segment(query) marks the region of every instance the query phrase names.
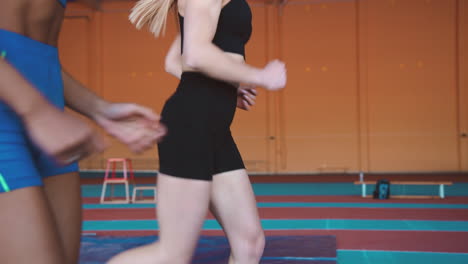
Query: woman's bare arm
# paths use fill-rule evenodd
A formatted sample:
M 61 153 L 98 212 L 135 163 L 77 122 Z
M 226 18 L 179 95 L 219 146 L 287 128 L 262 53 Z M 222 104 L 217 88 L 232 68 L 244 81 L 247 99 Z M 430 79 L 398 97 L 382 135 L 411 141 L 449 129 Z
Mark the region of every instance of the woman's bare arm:
M 33 114 L 40 109 L 46 107 L 52 107 L 42 95 L 28 82 L 8 63 L 4 60 L 0 58 L 0 99 L 7 104 L 23 119 L 27 119 L 27 117 Z
M 153 147 L 154 143 L 162 137 L 165 133 L 165 128 L 159 124 L 159 116 L 151 109 L 137 104 L 127 103 L 112 103 L 108 102 L 94 93 L 72 77 L 67 72 L 62 71 L 64 86 L 64 94 L 66 105 L 75 111 L 80 113 L 92 119 L 103 128 L 111 135 L 127 145 L 132 151 L 139 153 L 149 148 Z
M 166 72 L 167 72 L 179 79 L 180 79 L 183 71 L 182 68 L 181 42 L 181 38 L 180 33 L 173 42 L 166 56 L 165 61 L 165 68 Z
M 64 87 L 64 96 L 66 105 L 71 109 L 92 119 L 95 119 L 95 115 L 102 111 L 109 103 L 104 100 L 98 96 L 90 90 L 86 88 L 80 83 L 72 77 L 69 73 L 62 69 L 62 75 Z
M 236 83 L 244 83 L 262 86 L 271 90 L 275 90 L 284 87 L 286 81 L 284 64 L 278 61 L 274 61 L 269 64 L 263 69 L 256 68 L 236 60 L 228 55 L 212 43 L 217 27 L 219 17 L 222 7 L 222 0 L 186 0 L 184 11 L 184 43 L 182 59 L 184 65 L 214 78 Z

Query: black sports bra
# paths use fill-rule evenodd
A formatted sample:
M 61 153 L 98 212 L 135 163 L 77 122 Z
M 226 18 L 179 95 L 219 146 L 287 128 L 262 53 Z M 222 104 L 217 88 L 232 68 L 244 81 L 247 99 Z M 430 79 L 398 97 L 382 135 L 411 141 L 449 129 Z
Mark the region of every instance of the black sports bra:
M 245 44 L 249 41 L 252 31 L 252 14 L 249 6 L 246 0 L 231 0 L 221 10 L 216 32 L 212 42 L 218 47 L 224 51 L 239 54 L 245 56 Z M 181 38 L 181 50 L 183 50 L 184 30 L 184 18 L 179 14 Z

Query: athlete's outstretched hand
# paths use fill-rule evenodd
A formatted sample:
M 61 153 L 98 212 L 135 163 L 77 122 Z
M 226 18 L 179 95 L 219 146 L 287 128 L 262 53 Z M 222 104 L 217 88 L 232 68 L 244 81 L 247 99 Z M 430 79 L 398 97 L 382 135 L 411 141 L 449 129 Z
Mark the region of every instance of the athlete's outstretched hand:
M 238 87 L 237 107 L 243 110 L 250 111 L 251 107 L 255 105 L 256 100 L 257 92 L 254 85 L 240 85 L 239 89 Z
M 63 112 L 50 105 L 45 105 L 22 117 L 30 137 L 35 144 L 60 163 L 65 165 L 77 161 L 94 153 L 103 151 L 106 146 L 102 137 L 86 123 L 78 118 Z
M 100 108 L 99 112 L 92 118 L 111 135 L 128 146 L 134 153 L 140 153 L 154 146 L 166 133 L 166 128 L 159 122 L 160 117 L 150 109 L 139 105 L 127 103 L 109 103 Z
M 286 72 L 286 68 L 284 63 L 278 60 L 275 60 L 270 62 L 261 70 L 260 75 L 260 84 L 268 90 L 273 91 L 281 89 L 285 87 L 287 79 Z

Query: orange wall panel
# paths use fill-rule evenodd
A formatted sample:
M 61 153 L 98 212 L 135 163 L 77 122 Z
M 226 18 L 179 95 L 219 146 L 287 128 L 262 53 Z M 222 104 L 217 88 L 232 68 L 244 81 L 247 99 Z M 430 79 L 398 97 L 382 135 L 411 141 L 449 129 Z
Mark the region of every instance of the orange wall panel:
M 464 134 L 468 135 L 468 2 L 462 0 L 458 2 L 458 35 L 459 33 L 458 42 L 458 73 L 459 101 L 460 135 Z M 460 153 L 461 169 L 464 171 L 468 171 L 468 136 L 460 137 Z
M 60 58 L 64 69 L 69 72 L 78 80 L 84 84 L 90 86 L 89 77 L 89 49 L 90 51 L 89 40 L 90 36 L 88 30 L 90 22 L 85 16 L 80 18 L 75 18 L 65 19 L 64 22 L 63 28 L 67 28 L 61 32 L 59 44 L 60 50 Z
M 319 170 L 335 167 L 346 168 L 350 170 L 358 170 L 357 153 L 358 146 L 357 119 L 357 100 L 356 19 L 355 2 L 312 3 L 308 4 L 294 1 L 283 9 L 282 42 L 282 52 L 288 68 L 288 85 L 284 93 L 284 112 L 286 132 L 287 163 L 284 172 L 315 172 Z
M 370 156 L 370 171 L 437 171 L 458 169 L 457 149 L 456 88 L 455 82 L 456 70 L 456 63 L 455 1 L 443 0 L 427 1 L 423 0 L 397 1 L 368 1 L 367 42 L 368 101 Z

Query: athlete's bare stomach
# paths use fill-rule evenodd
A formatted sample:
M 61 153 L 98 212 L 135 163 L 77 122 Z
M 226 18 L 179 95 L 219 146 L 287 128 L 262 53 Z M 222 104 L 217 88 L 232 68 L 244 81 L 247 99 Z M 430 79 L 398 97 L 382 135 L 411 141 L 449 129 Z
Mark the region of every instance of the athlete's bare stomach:
M 0 0 L 0 29 L 11 31 L 20 34 L 49 45 L 56 46 L 64 14 L 64 9 L 60 3 L 56 0 Z

